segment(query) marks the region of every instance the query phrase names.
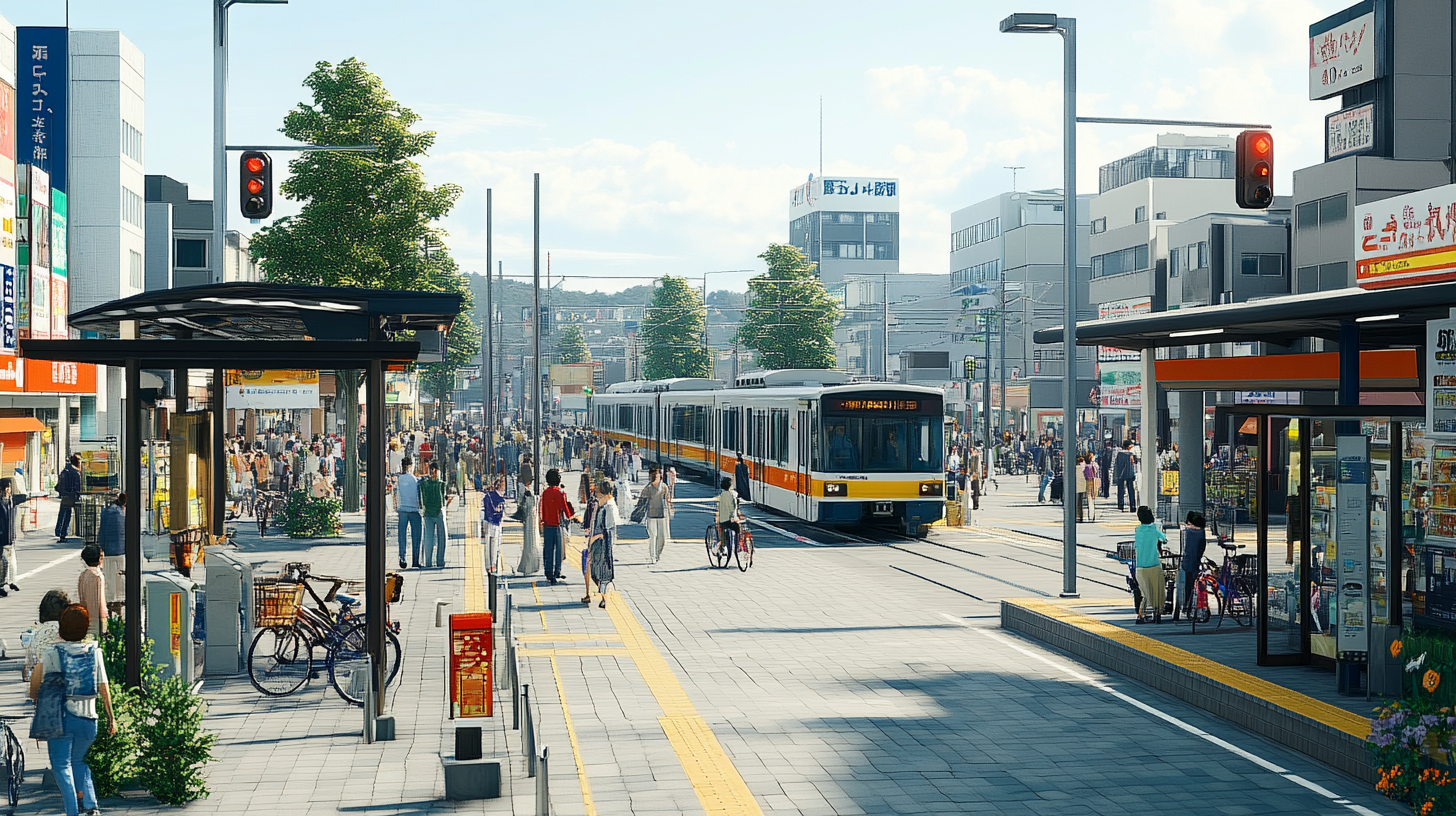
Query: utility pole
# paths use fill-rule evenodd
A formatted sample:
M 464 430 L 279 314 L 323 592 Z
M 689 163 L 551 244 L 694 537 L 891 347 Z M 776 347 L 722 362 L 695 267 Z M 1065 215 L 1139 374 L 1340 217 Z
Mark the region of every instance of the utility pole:
M 531 389 L 533 408 L 533 472 L 534 476 L 533 495 L 540 496 L 540 450 L 542 419 L 541 352 L 540 281 L 540 198 L 539 172 L 534 177 L 533 226 L 533 333 L 534 352 Z
M 485 311 L 486 315 L 483 324 L 483 332 L 485 340 L 485 352 L 482 359 L 483 409 L 483 423 L 485 430 L 487 472 L 493 475 L 495 470 L 494 391 L 494 339 L 493 282 L 490 268 L 493 264 L 492 225 L 492 190 L 488 187 L 486 206 L 487 271 L 486 276 L 487 285 Z
M 889 382 L 888 361 L 889 357 L 888 344 L 888 291 L 887 274 L 882 273 L 882 375 L 882 381 Z
M 984 455 L 989 457 L 991 448 L 991 433 L 992 429 L 991 412 L 991 317 L 989 311 L 981 311 L 984 331 L 984 353 L 985 361 L 983 405 L 983 425 L 985 450 Z M 994 474 L 994 464 L 987 461 L 987 474 Z
M 1007 425 L 1006 418 L 1006 343 L 1007 337 L 1006 314 L 1006 290 L 1005 269 L 1001 273 L 1000 300 L 998 307 L 998 320 L 1000 360 L 999 365 L 1000 403 L 999 401 L 1000 413 L 998 419 L 999 426 L 1003 428 Z

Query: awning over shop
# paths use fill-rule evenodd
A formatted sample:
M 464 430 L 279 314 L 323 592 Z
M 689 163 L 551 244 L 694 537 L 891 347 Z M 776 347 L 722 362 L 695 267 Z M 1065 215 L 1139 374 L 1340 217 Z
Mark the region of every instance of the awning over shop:
M 1163 360 L 1155 362 L 1158 386 L 1170 391 L 1187 390 L 1207 391 L 1226 390 L 1246 391 L 1259 390 L 1334 390 L 1339 384 L 1339 355 L 1336 351 L 1323 353 Z M 1360 355 L 1360 391 L 1416 391 L 1422 388 L 1417 351 L 1411 349 L 1363 350 Z
M 1079 321 L 1075 332 L 1078 346 L 1105 346 L 1131 350 L 1233 342 L 1266 342 L 1284 345 L 1303 338 L 1316 337 L 1338 342 L 1342 325 L 1358 325 L 1361 346 L 1368 349 L 1423 345 L 1426 321 L 1446 317 L 1452 307 L 1456 307 L 1456 281 L 1417 286 L 1374 290 L 1353 288 L 1275 297 L 1240 303 L 1213 305 L 1127 316 L 1117 319 Z M 1063 342 L 1063 326 L 1035 331 L 1034 341 L 1043 344 Z
M 0 435 L 11 434 L 19 434 L 45 431 L 46 427 L 42 422 L 32 417 L 9 417 L 0 419 Z

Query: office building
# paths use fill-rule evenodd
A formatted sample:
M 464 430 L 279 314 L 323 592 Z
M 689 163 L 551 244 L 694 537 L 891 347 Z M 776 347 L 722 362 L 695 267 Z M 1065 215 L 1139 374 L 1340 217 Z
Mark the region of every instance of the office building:
M 224 270 L 220 277 L 214 278 L 211 268 L 211 255 L 213 204 L 212 200 L 196 200 L 189 197 L 187 184 L 163 175 L 147 175 L 145 181 L 146 232 L 147 247 L 145 285 L 146 291 L 204 284 L 213 282 L 256 281 L 261 278 L 260 271 L 248 252 L 248 237 L 237 231 L 227 231 L 224 252 Z
M 865 277 L 899 273 L 899 246 L 898 180 L 885 178 L 841 177 L 814 178 L 811 174 L 809 181 L 791 190 L 789 243 L 797 247 L 812 262 L 818 264 L 820 277 L 828 287 L 852 276 Z

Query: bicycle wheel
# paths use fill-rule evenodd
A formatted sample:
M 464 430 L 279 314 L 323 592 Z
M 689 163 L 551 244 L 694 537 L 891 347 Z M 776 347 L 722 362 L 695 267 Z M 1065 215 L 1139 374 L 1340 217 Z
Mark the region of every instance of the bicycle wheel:
M 296 691 L 308 682 L 312 674 L 312 644 L 306 635 L 294 625 L 265 628 L 257 633 L 249 650 L 248 671 L 250 681 L 262 693 L 269 696 L 285 696 Z
M 740 534 L 738 545 L 735 550 L 737 565 L 741 572 L 746 572 L 752 565 L 754 547 L 753 542 L 753 536 L 749 533 L 745 532 Z
M 1235 579 L 1235 590 L 1236 596 L 1230 610 L 1236 622 L 1241 626 L 1252 626 L 1257 599 L 1256 590 L 1253 580 L 1247 577 L 1241 576 Z
M 329 681 L 341 698 L 352 705 L 363 706 L 364 684 L 368 683 L 367 634 L 365 623 L 360 622 L 347 629 L 330 649 L 328 660 Z M 394 633 L 385 629 L 386 687 L 393 682 L 400 668 L 401 645 Z
M 7 790 L 7 799 L 10 812 L 13 813 L 19 802 L 19 790 L 25 772 L 23 746 L 8 725 L 5 728 L 5 759 L 8 779 Z
M 722 545 L 717 526 L 711 524 L 706 528 L 704 539 L 708 562 L 712 568 L 726 567 L 728 555 Z

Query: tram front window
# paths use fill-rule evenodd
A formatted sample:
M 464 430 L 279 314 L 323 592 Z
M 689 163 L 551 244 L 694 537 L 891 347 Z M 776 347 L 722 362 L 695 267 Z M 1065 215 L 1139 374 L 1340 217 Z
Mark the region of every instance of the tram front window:
M 822 448 L 825 452 L 825 470 L 836 471 L 881 472 L 939 472 L 942 467 L 941 455 L 943 428 L 938 416 L 889 416 L 869 417 L 826 416 L 822 423 Z

